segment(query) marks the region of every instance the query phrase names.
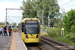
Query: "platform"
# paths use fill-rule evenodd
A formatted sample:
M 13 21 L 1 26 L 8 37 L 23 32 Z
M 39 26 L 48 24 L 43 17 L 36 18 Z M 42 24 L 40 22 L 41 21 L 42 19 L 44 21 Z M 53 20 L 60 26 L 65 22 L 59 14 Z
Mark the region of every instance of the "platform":
M 27 50 L 27 49 L 20 36 L 18 32 L 15 32 L 14 34 L 14 31 L 11 37 L 7 36 L 2 36 L 1 34 L 0 39 L 0 50 Z

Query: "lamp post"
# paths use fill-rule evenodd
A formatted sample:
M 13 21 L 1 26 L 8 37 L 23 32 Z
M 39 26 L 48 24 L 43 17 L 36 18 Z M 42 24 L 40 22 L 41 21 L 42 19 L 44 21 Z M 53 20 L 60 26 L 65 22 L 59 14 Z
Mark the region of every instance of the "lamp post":
M 48 20 L 48 26 L 50 29 L 50 13 L 49 11 Z
M 43 9 L 42 11 L 42 30 L 41 30 L 43 34 Z
M 6 21 L 5 24 L 7 27 L 7 7 L 6 10 L 6 19 L 5 17 Z

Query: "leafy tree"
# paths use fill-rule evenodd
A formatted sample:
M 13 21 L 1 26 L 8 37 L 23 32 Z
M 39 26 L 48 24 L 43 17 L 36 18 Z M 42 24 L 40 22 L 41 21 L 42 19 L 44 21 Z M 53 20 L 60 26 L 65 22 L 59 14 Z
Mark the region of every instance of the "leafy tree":
M 12 26 L 16 26 L 18 24 L 16 23 L 11 23 Z
M 0 25 L 4 25 L 6 23 L 0 22 Z
M 53 25 L 58 28 L 63 28 L 63 20 L 60 18 L 56 18 L 56 23 Z
M 71 30 L 71 26 L 75 25 L 75 10 L 73 9 L 72 9 L 66 13 L 64 17 L 64 24 L 65 30 L 70 32 Z
M 23 16 L 22 19 L 32 17 L 30 18 L 36 17 L 37 13 L 35 10 L 24 10 L 27 9 L 33 9 L 33 6 L 32 1 L 28 0 L 26 2 L 23 0 L 23 6 L 21 6 L 21 9 L 23 9 L 23 14 L 22 12 Z
M 63 19 L 65 12 L 63 10 L 63 13 L 59 13 L 57 18 L 55 18 L 54 25 L 55 27 L 59 28 L 63 28 L 64 26 Z
M 42 13 L 41 9 L 43 9 L 43 14 L 45 18 L 44 19 L 44 24 L 47 25 L 48 23 L 48 14 L 50 18 L 54 18 L 56 16 L 57 17 L 59 13 L 59 6 L 57 0 L 27 0 L 26 2 L 23 0 L 23 6 L 21 6 L 21 9 L 23 9 L 23 13 L 21 14 L 23 14 L 23 18 L 22 19 L 26 17 L 37 17 L 38 16 L 40 20 L 41 23 L 42 19 L 42 15 L 41 15 Z M 31 10 L 24 10 L 27 9 L 40 9 L 40 10 L 36 12 L 37 11 Z
M 11 23 L 7 22 L 7 26 L 8 25 Z M 6 23 L 5 21 L 4 24 Z
M 43 9 L 44 20 L 44 24 L 48 24 L 48 14 L 50 18 L 53 18 L 59 14 L 59 6 L 57 2 L 57 0 L 32 0 L 34 4 L 34 9 Z M 42 18 L 41 15 L 42 11 L 38 11 L 38 13 L 40 17 L 41 18 Z
M 54 23 L 54 19 L 52 19 L 54 18 L 50 19 L 50 24 L 53 25 Z
M 11 23 L 15 26 L 16 26 L 17 23 Z
M 74 33 L 75 33 L 75 25 L 72 25 L 71 28 L 71 32 Z

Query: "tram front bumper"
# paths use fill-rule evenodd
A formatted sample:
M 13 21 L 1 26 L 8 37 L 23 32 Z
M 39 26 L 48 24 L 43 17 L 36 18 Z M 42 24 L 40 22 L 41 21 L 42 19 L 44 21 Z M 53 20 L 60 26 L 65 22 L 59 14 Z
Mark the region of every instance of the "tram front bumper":
M 39 43 L 40 41 L 40 39 L 25 39 L 25 41 L 24 39 L 25 43 Z

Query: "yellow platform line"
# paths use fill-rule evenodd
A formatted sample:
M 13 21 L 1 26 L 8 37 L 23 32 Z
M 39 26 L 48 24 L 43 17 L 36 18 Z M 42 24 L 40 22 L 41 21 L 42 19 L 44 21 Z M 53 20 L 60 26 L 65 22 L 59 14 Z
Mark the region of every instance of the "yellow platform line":
M 16 42 L 15 33 L 13 33 L 13 37 L 11 45 L 10 50 L 16 50 Z

